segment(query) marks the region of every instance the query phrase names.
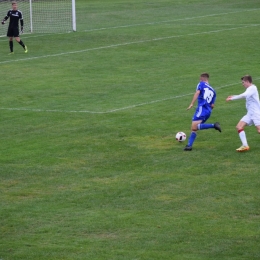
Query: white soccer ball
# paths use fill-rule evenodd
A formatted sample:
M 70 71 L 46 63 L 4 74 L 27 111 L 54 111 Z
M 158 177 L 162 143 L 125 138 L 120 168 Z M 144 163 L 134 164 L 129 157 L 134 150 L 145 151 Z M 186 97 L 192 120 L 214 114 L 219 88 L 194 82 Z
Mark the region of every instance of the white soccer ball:
M 178 132 L 176 135 L 176 140 L 180 142 L 182 142 L 186 140 L 186 134 L 183 132 Z

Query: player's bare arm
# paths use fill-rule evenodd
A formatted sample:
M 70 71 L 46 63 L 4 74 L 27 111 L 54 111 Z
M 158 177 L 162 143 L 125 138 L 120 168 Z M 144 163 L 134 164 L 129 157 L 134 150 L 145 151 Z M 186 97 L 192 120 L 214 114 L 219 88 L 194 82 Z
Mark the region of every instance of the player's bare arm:
M 194 95 L 192 100 L 188 108 L 186 109 L 188 110 L 192 108 L 200 93 L 200 90 L 197 90 Z

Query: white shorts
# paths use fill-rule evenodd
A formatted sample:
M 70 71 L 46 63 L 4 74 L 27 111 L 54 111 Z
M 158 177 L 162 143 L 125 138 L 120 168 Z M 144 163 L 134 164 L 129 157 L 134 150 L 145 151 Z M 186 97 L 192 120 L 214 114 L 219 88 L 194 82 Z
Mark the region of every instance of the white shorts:
M 260 126 L 260 117 L 258 116 L 251 116 L 248 114 L 247 114 L 239 121 L 242 121 L 246 123 L 247 125 L 252 126 L 250 125 Z

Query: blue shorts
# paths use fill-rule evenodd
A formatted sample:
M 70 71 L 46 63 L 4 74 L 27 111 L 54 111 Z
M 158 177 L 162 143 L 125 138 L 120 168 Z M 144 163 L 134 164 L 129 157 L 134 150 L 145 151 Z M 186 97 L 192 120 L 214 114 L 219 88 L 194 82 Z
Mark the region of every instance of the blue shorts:
M 198 121 L 202 120 L 202 123 L 206 122 L 210 116 L 211 114 L 211 109 L 206 108 L 202 106 L 198 106 L 196 110 L 192 119 L 192 121 Z

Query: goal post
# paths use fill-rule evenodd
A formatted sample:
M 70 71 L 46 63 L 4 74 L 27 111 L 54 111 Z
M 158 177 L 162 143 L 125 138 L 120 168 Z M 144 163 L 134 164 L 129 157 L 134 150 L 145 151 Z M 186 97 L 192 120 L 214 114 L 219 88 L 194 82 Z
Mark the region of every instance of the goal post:
M 72 28 L 75 33 L 76 30 L 76 0 L 72 0 Z
M 58 33 L 76 31 L 76 0 L 15 0 L 18 4 L 18 9 L 23 13 L 24 21 L 24 33 Z M 2 20 L 6 15 L 8 10 L 12 9 L 12 0 L 0 0 L 0 19 Z M 4 26 L 0 24 L 0 36 L 5 36 L 7 31 L 7 27 L 9 22 L 8 20 Z

